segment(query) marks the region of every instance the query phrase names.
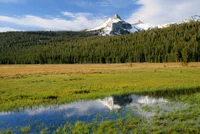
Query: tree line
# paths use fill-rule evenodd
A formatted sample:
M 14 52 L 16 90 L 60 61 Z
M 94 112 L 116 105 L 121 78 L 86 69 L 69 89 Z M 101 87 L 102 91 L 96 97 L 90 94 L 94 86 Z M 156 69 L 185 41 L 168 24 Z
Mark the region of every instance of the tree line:
M 83 63 L 115 63 L 138 62 L 153 62 L 157 63 L 168 62 L 200 62 L 200 22 L 192 22 L 190 23 L 186 23 L 175 25 L 162 29 L 155 28 L 155 29 L 140 32 L 127 35 L 122 35 L 101 37 L 93 34 L 92 32 L 88 32 L 80 31 L 82 32 L 64 31 L 41 31 L 19 32 L 10 32 L 0 33 L 0 64 L 63 64 L 70 63 L 68 64 Z

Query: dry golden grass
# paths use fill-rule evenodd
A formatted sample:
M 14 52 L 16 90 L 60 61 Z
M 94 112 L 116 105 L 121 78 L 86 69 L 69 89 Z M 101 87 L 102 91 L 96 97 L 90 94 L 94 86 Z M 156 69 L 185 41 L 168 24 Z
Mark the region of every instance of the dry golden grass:
M 62 74 L 81 73 L 92 73 L 104 70 L 114 70 L 123 69 L 127 68 L 127 65 L 123 64 L 85 64 L 73 64 L 75 65 L 69 64 L 64 64 L 60 65 L 4 65 L 0 66 L 0 76 L 8 76 L 23 75 L 48 74 Z
M 181 68 L 185 67 L 200 68 L 200 63 L 194 62 L 196 63 L 190 63 L 188 66 L 184 66 L 180 63 L 137 63 L 113 64 L 64 64 L 54 65 L 50 64 L 46 65 L 0 65 L 0 77 L 10 77 L 20 75 L 28 75 L 47 74 L 71 74 L 76 73 L 74 74 L 90 73 L 106 71 L 111 71 L 132 69 L 151 68 L 155 69 L 162 68 Z

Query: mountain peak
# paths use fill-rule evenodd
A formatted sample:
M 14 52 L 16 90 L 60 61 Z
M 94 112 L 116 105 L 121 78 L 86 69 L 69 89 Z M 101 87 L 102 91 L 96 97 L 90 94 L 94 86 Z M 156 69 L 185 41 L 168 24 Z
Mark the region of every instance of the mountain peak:
M 142 24 L 144 24 L 141 20 L 137 20 L 139 21 L 135 23 L 135 25 Z
M 199 21 L 200 23 L 200 15 L 194 15 L 187 18 L 184 21 L 175 23 L 176 22 L 164 24 L 159 25 L 155 25 L 147 23 L 145 23 L 140 20 L 139 20 L 135 23 L 134 24 L 130 24 L 121 19 L 119 15 L 117 14 L 115 14 L 113 18 L 110 18 L 108 19 L 103 23 L 99 26 L 95 28 L 86 30 L 89 31 L 94 31 L 94 33 L 102 36 L 113 35 L 119 35 L 124 34 L 133 33 L 145 30 L 150 30 L 154 28 L 164 28 L 169 27 L 173 25 L 177 25 L 182 23 L 186 23 Z
M 114 19 L 120 19 L 121 20 L 120 16 L 117 14 L 115 14 L 113 18 Z
M 140 20 L 139 19 L 137 23 L 144 23 Z
M 187 22 L 196 21 L 200 21 L 200 16 L 198 15 L 194 15 L 192 16 L 187 18 L 182 22 L 186 22 L 187 24 Z
M 96 31 L 99 35 L 104 36 L 109 35 L 113 35 L 128 34 L 130 33 L 130 29 L 132 29 L 132 28 L 131 24 L 128 23 L 122 20 L 121 19 L 119 15 L 117 14 L 115 14 L 113 18 L 109 18 L 109 19 L 99 26 L 95 28 L 87 30 L 90 31 Z

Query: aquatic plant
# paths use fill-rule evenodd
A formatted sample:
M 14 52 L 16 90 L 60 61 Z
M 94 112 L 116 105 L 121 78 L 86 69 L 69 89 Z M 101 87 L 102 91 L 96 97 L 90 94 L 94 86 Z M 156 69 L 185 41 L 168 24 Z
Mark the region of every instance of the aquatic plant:
M 22 131 L 20 132 L 26 134 L 30 132 L 30 126 L 24 126 L 26 127 L 21 127 L 20 131 Z

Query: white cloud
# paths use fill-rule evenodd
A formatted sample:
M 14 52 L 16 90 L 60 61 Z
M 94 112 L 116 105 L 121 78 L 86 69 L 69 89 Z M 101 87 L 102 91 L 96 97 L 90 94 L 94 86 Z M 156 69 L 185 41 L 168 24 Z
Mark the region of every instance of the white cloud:
M 86 18 L 91 17 L 91 19 L 94 18 L 92 14 L 90 13 L 76 13 L 66 12 L 62 12 L 63 15 L 68 17 L 75 18 L 75 19 L 78 18 L 82 17 Z
M 93 112 L 99 113 L 103 112 L 102 111 L 107 109 L 102 102 L 98 100 L 95 100 L 91 101 L 83 101 L 75 102 L 67 104 L 57 105 L 44 106 L 40 106 L 32 107 L 30 110 L 29 108 L 25 109 L 25 113 L 27 113 L 29 115 L 35 115 L 44 113 L 50 111 L 53 113 L 54 112 L 64 112 L 65 110 L 65 116 L 67 117 L 78 116 L 82 116 L 91 115 L 95 113 Z M 12 114 L 12 112 L 4 113 L 6 112 L 0 112 L 0 115 L 7 115 Z
M 20 31 L 20 30 L 8 27 L 0 27 L 0 32 L 4 32 L 13 31 Z
M 70 12 L 62 12 L 63 15 L 66 16 L 73 18 L 76 16 L 72 13 Z
M 137 3 L 138 4 L 142 6 L 127 19 L 128 22 L 133 23 L 137 22 L 139 20 L 143 21 L 147 23 L 157 24 L 161 24 L 165 23 L 182 21 L 184 19 L 190 16 L 195 15 L 200 15 L 200 10 L 199 6 L 200 4 L 200 0 L 175 0 L 138 0 Z
M 5 22 L 23 26 L 28 27 L 41 28 L 47 30 L 81 30 L 87 28 L 92 28 L 97 26 L 103 22 L 104 21 L 104 17 L 94 17 L 92 14 L 88 13 L 78 13 L 62 12 L 63 15 L 73 18 L 69 20 L 68 20 L 60 18 L 43 18 L 38 16 L 28 15 L 18 17 L 0 16 L 0 22 Z

